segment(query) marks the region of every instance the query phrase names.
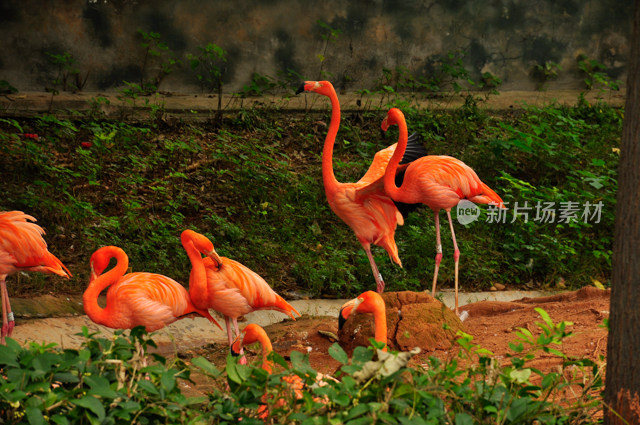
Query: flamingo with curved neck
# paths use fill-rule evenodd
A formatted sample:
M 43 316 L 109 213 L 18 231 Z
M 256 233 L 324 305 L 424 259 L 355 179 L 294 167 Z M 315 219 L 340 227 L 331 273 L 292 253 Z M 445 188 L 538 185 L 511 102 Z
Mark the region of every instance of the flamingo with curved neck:
M 196 307 L 205 310 L 210 308 L 224 315 L 229 345 L 231 346 L 234 338 L 230 322 L 232 320 L 236 337 L 239 333 L 237 318 L 257 310 L 275 310 L 288 315 L 295 320 L 294 313 L 300 316 L 299 312 L 272 289 L 262 277 L 237 261 L 224 257 L 219 256 L 216 252 L 212 243 L 207 237 L 192 230 L 188 229 L 181 233 L 181 241 L 192 265 L 190 277 L 189 292 L 192 301 Z M 208 257 L 202 259 L 202 253 Z
M 439 267 L 442 257 L 442 248 L 440 235 L 439 212 L 442 208 L 446 211 L 454 248 L 455 278 L 455 311 L 458 315 L 458 301 L 459 261 L 460 253 L 456 240 L 450 211 L 463 199 L 476 203 L 491 204 L 504 208 L 503 201 L 495 192 L 479 179 L 475 171 L 458 159 L 448 156 L 436 156 L 430 155 L 417 159 L 407 166 L 401 187 L 397 187 L 395 181 L 395 173 L 407 145 L 408 133 L 405 118 L 402 112 L 398 108 L 393 108 L 388 111 L 387 116 L 382 123 L 382 129 L 386 132 L 391 125 L 397 125 L 399 130 L 398 145 L 390 160 L 383 179 L 385 191 L 396 201 L 411 203 L 421 203 L 427 205 L 434 213 L 436 232 L 436 247 L 435 268 L 431 296 L 435 296 L 436 285 Z
M 383 351 L 387 351 L 387 333 L 386 306 L 382 297 L 377 293 L 373 291 L 366 291 L 357 297 L 345 303 L 341 308 L 339 315 L 339 329 L 343 327 L 344 322 L 354 313 L 372 313 L 374 321 L 374 337 L 375 341 L 385 343 Z
M 333 168 L 333 150 L 341 119 L 340 105 L 334 88 L 329 81 L 307 81 L 298 89 L 297 94 L 305 91 L 327 96 L 331 103 L 331 118 L 323 149 L 322 160 L 322 174 L 326 197 L 330 207 L 354 232 L 366 253 L 376 282 L 378 292 L 384 292 L 385 283 L 372 255 L 371 244 L 378 245 L 385 249 L 392 261 L 402 266 L 394 236 L 397 225 L 403 225 L 404 219 L 394 202 L 384 191 L 381 180 L 388 162 L 395 149 L 395 144 L 376 153 L 374 160 L 365 174 L 357 183 L 341 183 L 336 179 Z
M 221 329 L 220 326 L 206 310 L 197 309 L 190 300 L 189 294 L 183 286 L 174 280 L 159 274 L 141 272 L 125 274 L 128 268 L 128 257 L 122 248 L 114 246 L 107 246 L 97 250 L 90 259 L 91 276 L 89 285 L 82 296 L 84 309 L 89 318 L 96 323 L 115 329 L 130 329 L 137 326 L 143 326 L 150 332 L 160 329 L 178 320 L 193 314 L 204 317 Z M 107 289 L 107 305 L 103 308 L 98 303 L 98 297 L 103 290 Z M 116 260 L 115 266 L 103 274 L 112 259 Z

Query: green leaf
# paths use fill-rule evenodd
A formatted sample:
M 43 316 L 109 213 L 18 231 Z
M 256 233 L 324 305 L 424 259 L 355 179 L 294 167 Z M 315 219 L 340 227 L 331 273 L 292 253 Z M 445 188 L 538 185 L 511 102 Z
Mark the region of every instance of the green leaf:
M 219 377 L 221 373 L 210 361 L 203 357 L 198 357 L 191 360 L 192 364 L 201 369 L 208 374 L 214 377 Z
M 0 345 L 0 363 L 3 367 L 10 366 L 14 367 L 18 367 L 19 365 L 17 361 L 17 355 L 15 351 L 11 349 L 8 345 Z
M 526 368 L 528 369 L 517 369 L 512 371 L 509 375 L 511 379 L 520 384 L 527 383 L 531 375 L 531 369 Z
M 175 375 L 173 371 L 165 371 L 161 376 L 160 382 L 168 392 L 171 392 L 175 386 L 176 382 Z
M 154 386 L 154 384 L 147 380 L 141 380 L 139 381 L 138 382 L 138 387 L 147 392 L 151 394 L 155 394 L 155 395 L 159 394 L 159 393 L 158 389 Z
M 334 343 L 328 350 L 329 355 L 336 360 L 342 364 L 347 364 L 349 360 L 347 353 L 346 353 L 338 343 Z
M 33 407 L 28 407 L 25 411 L 28 421 L 30 425 L 35 425 L 46 424 L 46 422 L 39 408 Z
M 51 421 L 59 425 L 69 425 L 70 423 L 66 416 L 60 415 L 61 414 L 56 414 L 52 416 L 51 417 Z
M 347 420 L 356 418 L 360 416 L 361 416 L 369 411 L 369 406 L 366 404 L 358 404 L 350 410 L 346 418 Z
M 455 417 L 455 425 L 472 425 L 474 424 L 473 419 L 469 414 L 465 413 L 457 413 Z
M 92 396 L 86 396 L 80 399 L 71 401 L 72 403 L 77 405 L 88 409 L 95 414 L 98 418 L 100 420 L 104 419 L 105 413 L 104 407 L 99 400 Z

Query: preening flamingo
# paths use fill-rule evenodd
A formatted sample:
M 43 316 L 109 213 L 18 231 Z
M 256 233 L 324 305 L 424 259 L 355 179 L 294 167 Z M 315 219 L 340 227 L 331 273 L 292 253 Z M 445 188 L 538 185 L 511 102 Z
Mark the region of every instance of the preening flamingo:
M 68 278 L 72 275 L 59 259 L 47 250 L 47 245 L 42 236 L 46 233 L 39 225 L 35 224 L 35 218 L 20 211 L 0 212 L 0 288 L 2 301 L 3 319 L 0 341 L 3 345 L 5 337 L 11 335 L 15 325 L 14 316 L 10 305 L 8 292 L 6 286 L 6 276 L 20 271 L 33 271 L 54 274 Z
M 382 297 L 379 293 L 372 291 L 366 291 L 357 297 L 345 303 L 341 308 L 339 315 L 339 329 L 341 329 L 345 322 L 352 314 L 357 312 L 362 313 L 372 313 L 374 321 L 374 337 L 375 341 L 385 343 L 383 351 L 387 351 L 387 332 L 386 309 L 385 303 Z
M 322 174 L 326 197 L 330 207 L 354 232 L 366 253 L 377 285 L 377 292 L 384 292 L 385 283 L 372 255 L 371 244 L 379 245 L 386 250 L 391 260 L 402 266 L 394 236 L 396 227 L 403 224 L 403 217 L 392 199 L 385 194 L 382 179 L 388 162 L 395 149 L 396 144 L 377 152 L 371 165 L 363 177 L 356 183 L 342 183 L 337 181 L 332 166 L 333 149 L 340 122 L 340 105 L 334 88 L 329 81 L 307 81 L 298 89 L 297 94 L 305 91 L 317 93 L 329 97 L 332 107 L 331 119 L 325 141 L 322 158 Z M 408 156 L 402 162 L 407 162 L 413 159 Z M 421 152 L 417 156 L 426 154 Z
M 203 316 L 221 329 L 223 329 L 205 309 L 199 309 L 194 306 L 185 287 L 171 278 L 158 274 L 140 272 L 125 274 L 128 267 L 128 256 L 121 248 L 114 246 L 106 246 L 95 251 L 90 260 L 91 272 L 90 284 L 83 294 L 84 310 L 91 320 L 98 324 L 117 329 L 130 329 L 137 326 L 143 326 L 150 332 L 160 329 L 178 320 L 191 315 Z M 102 308 L 98 303 L 98 296 L 107 287 L 106 307 Z M 103 274 L 112 258 L 116 258 L 116 265 L 107 272 Z
M 448 218 L 454 249 L 455 277 L 455 313 L 459 315 L 458 306 L 458 272 L 460 252 L 456 240 L 450 212 L 463 198 L 475 203 L 488 204 L 492 203 L 504 208 L 502 199 L 495 192 L 479 179 L 475 171 L 458 159 L 448 156 L 426 156 L 418 159 L 409 164 L 405 171 L 404 180 L 401 187 L 397 187 L 395 181 L 395 174 L 407 142 L 408 135 L 406 122 L 403 114 L 398 108 L 393 108 L 388 111 L 387 117 L 382 121 L 382 128 L 385 132 L 392 125 L 398 125 L 399 129 L 398 146 L 390 161 L 384 176 L 384 183 L 385 191 L 395 200 L 407 203 L 423 203 L 433 210 L 436 230 L 436 246 L 435 269 L 433 278 L 432 297 L 435 293 L 439 267 L 442 257 L 442 250 L 440 234 L 439 213 L 441 209 L 445 210 Z
M 248 324 L 236 338 L 231 345 L 231 349 L 234 354 L 241 354 L 243 350 L 243 346 L 259 342 L 262 349 L 262 358 L 261 366 L 267 373 L 272 374 L 272 363 L 268 356 L 273 350 L 272 344 L 265 330 L 260 326 L 256 324 Z M 302 399 L 305 382 L 297 375 L 284 376 L 283 380 L 293 392 L 296 399 Z M 316 377 L 316 384 L 321 386 L 327 383 L 322 380 L 326 378 L 337 382 L 335 378 L 318 373 Z M 261 405 L 258 411 L 260 419 L 265 419 L 268 414 L 267 405 Z M 284 404 L 284 399 L 277 400 L 277 405 L 280 406 Z M 327 403 L 325 399 L 314 398 L 315 401 Z
M 181 235 L 181 241 L 192 265 L 189 288 L 189 293 L 195 306 L 204 310 L 211 308 L 222 314 L 225 318 L 229 345 L 231 346 L 234 338 L 230 324 L 230 318 L 233 322 L 235 336 L 239 335 L 237 318 L 256 310 L 276 310 L 288 315 L 295 320 L 294 312 L 300 317 L 300 313 L 273 290 L 262 277 L 237 261 L 225 257 L 221 257 L 217 254 L 211 241 L 203 235 L 191 230 L 184 230 Z M 208 256 L 203 260 L 201 254 Z

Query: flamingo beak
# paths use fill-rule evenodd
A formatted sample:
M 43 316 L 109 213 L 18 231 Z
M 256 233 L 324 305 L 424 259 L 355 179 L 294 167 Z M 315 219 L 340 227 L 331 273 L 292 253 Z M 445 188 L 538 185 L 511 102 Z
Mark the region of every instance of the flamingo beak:
M 243 341 L 245 334 L 245 332 L 243 332 L 239 335 L 238 335 L 234 341 L 231 346 L 231 354 L 234 356 L 238 356 L 243 346 Z
M 296 94 L 297 95 L 305 91 L 306 91 L 305 88 L 306 84 L 304 83 L 302 83 L 296 91 L 295 95 Z
M 388 117 L 385 117 L 382 122 L 381 127 L 382 131 L 386 132 L 388 129 L 389 128 Z
M 358 306 L 364 301 L 364 299 L 360 297 L 357 297 L 353 307 L 352 313 L 357 313 Z
M 97 277 L 97 275 L 94 268 L 93 263 L 91 263 L 90 266 L 91 269 L 90 282 L 96 279 Z
M 208 256 L 206 257 L 208 257 L 216 263 L 217 267 L 221 267 L 222 265 L 222 261 L 220 257 L 215 250 L 213 250 L 209 252 L 204 253 Z

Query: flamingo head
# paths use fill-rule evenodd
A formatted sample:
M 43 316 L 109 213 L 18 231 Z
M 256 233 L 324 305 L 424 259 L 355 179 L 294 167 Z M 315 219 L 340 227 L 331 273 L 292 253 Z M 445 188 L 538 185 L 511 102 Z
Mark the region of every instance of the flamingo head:
M 231 347 L 232 354 L 237 355 L 239 354 L 243 346 L 252 344 L 256 342 L 260 342 L 265 339 L 268 339 L 267 335 L 264 329 L 260 326 L 256 324 L 248 324 L 240 333 L 235 339 L 232 344 Z
M 382 130 L 386 132 L 391 125 L 396 125 L 405 119 L 403 114 L 401 110 L 397 108 L 392 108 L 388 111 L 387 115 L 383 120 L 381 126 Z
M 383 299 L 377 292 L 371 291 L 366 291 L 357 297 L 345 303 L 341 308 L 339 316 L 339 329 L 341 329 L 346 321 L 352 313 L 371 313 L 382 308 L 383 312 L 386 307 Z
M 192 243 L 196 250 L 210 258 L 217 265 L 215 266 L 219 267 L 223 264 L 221 259 L 215 250 L 213 243 L 205 236 L 192 230 L 188 229 L 182 232 L 181 237 L 183 245 L 187 243 Z
M 108 246 L 99 249 L 93 253 L 90 259 L 90 268 L 91 270 L 90 281 L 92 281 L 102 274 L 109 264 L 111 259 L 113 258 L 113 250 L 120 250 L 120 248 Z
M 303 92 L 314 92 L 322 95 L 329 96 L 333 93 L 335 93 L 335 90 L 331 82 L 327 81 L 305 81 L 298 89 L 295 94 L 299 94 Z

